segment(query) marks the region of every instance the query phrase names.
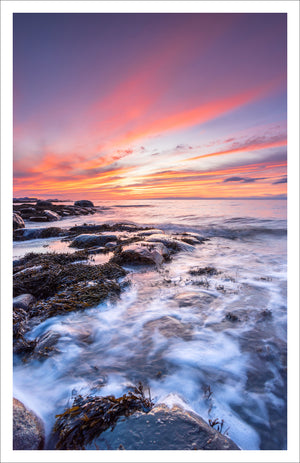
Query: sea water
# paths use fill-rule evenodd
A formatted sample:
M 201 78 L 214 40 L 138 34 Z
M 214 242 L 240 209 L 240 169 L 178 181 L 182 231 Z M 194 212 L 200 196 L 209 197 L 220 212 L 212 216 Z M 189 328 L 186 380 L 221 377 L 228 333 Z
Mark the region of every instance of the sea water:
M 64 228 L 85 223 L 105 223 L 126 222 L 160 229 L 168 233 L 195 232 L 208 239 L 195 247 L 193 252 L 180 252 L 159 269 L 127 267 L 131 283 L 116 302 L 107 301 L 87 310 L 51 318 L 34 328 L 26 337 L 33 339 L 51 330 L 60 334 L 56 354 L 42 361 L 30 360 L 24 363 L 16 356 L 14 362 L 14 395 L 41 416 L 46 424 L 46 434 L 50 434 L 57 414 L 63 412 L 76 394 L 121 395 L 140 381 L 150 389 L 154 403 L 178 404 L 200 415 L 206 420 L 224 420 L 223 431 L 244 450 L 286 449 L 287 377 L 286 361 L 287 341 L 287 243 L 286 200 L 136 200 L 132 201 L 94 201 L 95 205 L 107 207 L 94 215 L 64 219 L 54 225 Z M 75 252 L 65 242 L 53 238 L 14 243 L 14 258 L 19 258 L 27 252 Z M 209 267 L 216 268 L 217 274 L 197 276 L 190 273 L 193 267 Z M 31 228 L 45 226 L 28 222 L 26 226 Z M 109 258 L 103 254 L 99 262 Z

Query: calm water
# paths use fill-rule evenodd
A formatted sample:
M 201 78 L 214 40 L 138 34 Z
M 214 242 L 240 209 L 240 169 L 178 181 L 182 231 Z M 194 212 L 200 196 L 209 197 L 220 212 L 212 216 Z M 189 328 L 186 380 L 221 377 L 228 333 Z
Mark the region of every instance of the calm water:
M 243 449 L 286 449 L 286 297 L 287 275 L 286 242 L 286 201 L 239 201 L 163 200 L 156 201 L 93 202 L 110 208 L 95 215 L 63 220 L 55 225 L 67 228 L 75 224 L 88 223 L 130 222 L 159 228 L 167 232 L 196 232 L 211 239 L 194 248 L 194 252 L 182 252 L 158 271 L 153 269 L 129 269 L 131 284 L 117 303 L 107 302 L 85 311 L 52 318 L 35 328 L 27 337 L 33 338 L 52 330 L 60 334 L 58 346 L 60 352 L 43 362 L 31 361 L 24 364 L 15 357 L 14 378 L 14 395 L 36 411 L 45 420 L 48 433 L 53 425 L 55 414 L 62 412 L 75 393 L 115 394 L 120 395 L 126 391 L 127 386 L 140 380 L 149 385 L 155 402 L 175 402 L 200 414 L 205 420 L 218 418 L 224 420 L 228 435 Z M 14 256 L 19 257 L 29 251 L 75 251 L 55 238 L 14 243 Z M 203 277 L 192 276 L 189 272 L 193 266 L 213 266 L 219 271 L 218 275 Z M 32 228 L 46 225 L 27 223 Z

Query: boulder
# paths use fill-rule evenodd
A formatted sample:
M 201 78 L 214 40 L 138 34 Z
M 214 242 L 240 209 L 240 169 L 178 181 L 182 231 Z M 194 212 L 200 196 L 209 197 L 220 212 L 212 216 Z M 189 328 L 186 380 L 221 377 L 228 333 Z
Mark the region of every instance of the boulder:
M 43 200 L 38 200 L 36 203 L 36 207 L 43 209 L 51 207 L 52 205 L 51 201 Z
M 161 243 L 155 243 L 155 244 L 143 242 L 139 242 L 137 243 L 133 243 L 128 246 L 124 246 L 121 251 L 117 251 L 115 255 L 111 260 L 121 265 L 123 264 L 134 265 L 155 265 L 160 266 L 169 256 L 169 252 L 167 248 Z
M 14 309 L 19 308 L 26 310 L 24 311 L 28 310 L 29 306 L 33 303 L 35 302 L 35 298 L 33 295 L 29 294 L 23 294 L 13 298 L 13 307 Z
M 13 401 L 13 450 L 41 450 L 44 448 L 45 436 L 44 426 L 40 418 L 33 412 L 27 409 L 22 402 L 14 398 Z
M 16 213 L 13 213 L 13 230 L 19 229 L 21 228 L 25 228 L 25 224 L 24 221 L 20 215 Z
M 143 326 L 144 330 L 148 331 L 153 333 L 157 328 L 161 334 L 167 338 L 176 337 L 182 338 L 184 340 L 191 340 L 193 336 L 193 325 L 184 323 L 172 316 L 164 316 L 157 319 L 148 321 Z
M 87 207 L 94 207 L 94 205 L 91 201 L 87 200 L 79 200 L 74 202 L 74 206 Z
M 95 246 L 104 246 L 106 243 L 117 240 L 117 236 L 116 235 L 106 234 L 81 234 L 83 235 L 79 235 L 71 242 L 70 247 L 83 248 L 87 248 Z
M 240 450 L 238 446 L 230 439 L 209 425 L 199 416 L 176 405 L 169 409 L 165 404 L 158 404 L 149 413 L 137 412 L 130 416 L 124 420 L 119 420 L 113 430 L 110 429 L 102 433 L 87 449 L 97 449 L 95 448 L 116 450 L 120 449 L 131 450 Z
M 55 212 L 48 210 L 44 210 L 44 213 L 47 217 L 49 221 L 56 221 L 61 219 L 60 215 Z

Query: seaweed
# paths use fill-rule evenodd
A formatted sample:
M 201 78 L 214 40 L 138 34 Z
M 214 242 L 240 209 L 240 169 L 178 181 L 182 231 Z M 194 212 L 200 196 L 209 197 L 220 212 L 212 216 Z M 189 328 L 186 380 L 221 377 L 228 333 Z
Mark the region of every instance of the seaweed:
M 89 395 L 84 397 L 80 395 L 75 398 L 71 407 L 66 409 L 62 414 L 56 415 L 56 420 L 53 431 L 58 437 L 58 441 L 56 445 L 56 449 L 67 450 L 81 450 L 94 441 L 101 433 L 110 428 L 113 430 L 119 418 L 123 416 L 127 417 L 137 411 L 149 412 L 154 405 L 151 399 L 150 390 L 148 398 L 145 396 L 143 384 L 139 382 L 138 386 L 131 391 L 118 398 L 113 395 L 102 397 Z
M 121 267 L 115 264 L 107 263 L 100 265 L 92 265 L 80 263 L 70 263 L 65 265 L 42 261 L 43 265 L 42 269 L 40 268 L 32 268 L 23 273 L 15 273 L 13 279 L 13 289 L 14 297 L 26 293 L 31 294 L 38 299 L 44 299 L 53 296 L 59 291 L 68 285 L 94 280 L 101 281 L 107 279 L 116 279 L 126 275 L 126 271 Z
M 195 267 L 189 271 L 189 274 L 193 276 L 202 275 L 211 275 L 209 276 L 217 275 L 219 272 L 213 267 L 202 267 L 204 268 L 199 267 Z
M 121 291 L 121 285 L 113 281 L 103 281 L 92 285 L 83 282 L 71 285 L 71 286 L 59 292 L 46 300 L 35 303 L 30 310 L 30 317 L 38 316 L 42 320 L 57 315 L 67 313 L 73 311 L 83 310 L 98 304 L 108 297 L 119 295 Z
M 78 261 L 88 259 L 88 252 L 84 250 L 71 253 L 57 253 L 53 252 L 45 253 L 44 254 L 31 252 L 26 254 L 23 258 L 19 259 L 14 266 L 13 271 L 15 273 L 31 266 L 42 265 L 46 266 L 55 264 L 64 265 Z

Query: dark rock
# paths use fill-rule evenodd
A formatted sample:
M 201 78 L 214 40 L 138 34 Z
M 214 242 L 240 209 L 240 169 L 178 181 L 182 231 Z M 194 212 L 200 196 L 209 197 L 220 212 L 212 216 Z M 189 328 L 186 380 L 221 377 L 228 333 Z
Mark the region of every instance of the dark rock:
M 35 302 L 35 299 L 33 295 L 29 294 L 23 294 L 13 298 L 13 308 L 20 308 L 25 310 L 26 311 L 29 307 L 29 306 Z
M 94 207 L 94 205 L 91 201 L 87 200 L 77 200 L 79 201 L 75 201 L 74 204 L 75 206 L 86 207 Z
M 44 425 L 40 418 L 33 412 L 27 409 L 22 402 L 14 398 L 13 401 L 13 450 L 41 450 L 44 448 L 45 436 Z
M 109 242 L 118 240 L 116 235 L 94 234 L 81 234 L 83 235 L 79 235 L 71 242 L 70 247 L 82 248 L 86 248 L 96 246 L 102 246 Z
M 127 450 L 239 450 L 239 448 L 233 441 L 210 426 L 199 416 L 178 406 L 174 406 L 170 409 L 166 405 L 162 404 L 154 407 L 149 413 L 137 412 L 130 416 L 124 420 L 119 420 L 113 430 L 108 430 L 102 433 L 98 439 L 86 449 L 96 449 L 94 448 L 117 450 L 121 445 Z
M 63 235 L 67 232 L 58 227 L 47 227 L 45 228 L 39 228 L 25 229 L 15 230 L 13 235 L 13 239 L 16 241 L 21 241 L 34 239 L 41 238 L 46 238 L 63 236 Z
M 44 210 L 44 214 L 45 214 L 49 221 L 56 221 L 61 219 L 61 217 L 55 212 L 47 210 Z
M 46 200 L 38 200 L 36 203 L 36 207 L 43 209 L 45 209 L 53 206 L 51 202 Z
M 13 213 L 13 230 L 15 230 L 25 228 L 25 224 L 22 218 L 19 214 L 15 213 Z
M 226 319 L 227 320 L 231 320 L 229 321 L 235 322 L 239 320 L 238 316 L 231 312 L 227 312 L 225 317 Z
M 139 243 L 134 243 L 128 246 L 124 246 L 121 250 L 116 252 L 115 256 L 110 261 L 120 264 L 137 265 L 155 265 L 160 266 L 169 256 L 169 252 L 167 248 L 163 244 L 158 242 L 154 244 L 150 243 L 142 242 L 137 242 Z

